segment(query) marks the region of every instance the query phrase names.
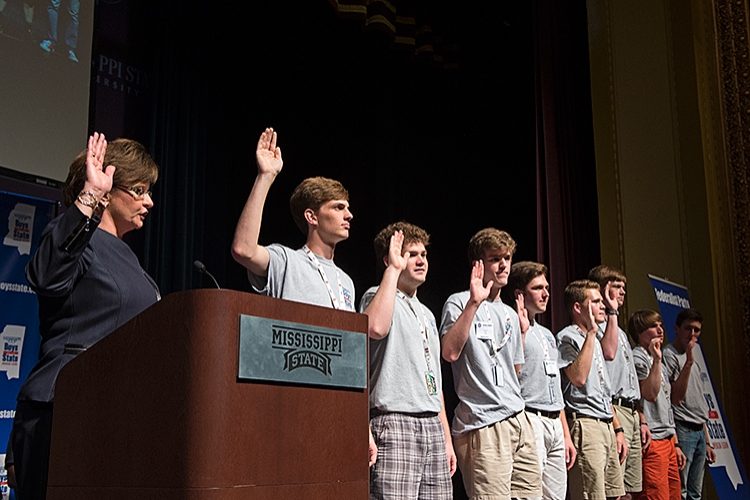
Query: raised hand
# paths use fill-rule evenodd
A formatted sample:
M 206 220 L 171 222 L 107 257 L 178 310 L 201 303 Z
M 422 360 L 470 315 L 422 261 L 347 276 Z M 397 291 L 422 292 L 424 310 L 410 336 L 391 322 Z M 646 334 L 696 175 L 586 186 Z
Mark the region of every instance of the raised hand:
M 602 295 L 603 301 L 606 308 L 616 310 L 620 307 L 616 297 L 616 290 L 611 289 L 612 282 L 608 282 L 606 286 Z
M 589 300 L 587 311 L 582 315 L 585 328 L 587 334 L 597 333 L 598 329 L 596 319 L 593 311 L 593 307 L 591 302 Z
M 95 132 L 89 139 L 86 156 L 86 178 L 83 191 L 91 191 L 98 201 L 112 189 L 113 181 L 113 177 L 116 167 L 112 165 L 106 166 L 106 169 L 103 164 L 107 146 L 107 142 L 104 135 Z
M 277 133 L 271 128 L 267 128 L 261 135 L 258 141 L 256 152 L 256 159 L 259 175 L 268 174 L 275 176 L 280 172 L 283 166 L 283 162 L 280 148 L 276 146 L 277 140 Z
M 494 282 L 490 281 L 487 285 L 483 285 L 484 271 L 484 266 L 482 260 L 476 260 L 473 265 L 470 282 L 470 300 L 471 300 L 478 304 L 487 299 L 493 286 Z
M 691 366 L 694 362 L 694 346 L 695 346 L 697 342 L 697 338 L 693 337 L 690 341 L 686 347 L 685 351 L 686 355 L 686 365 L 688 362 Z
M 388 266 L 393 268 L 399 271 L 403 271 L 406 267 L 408 259 L 408 253 L 402 253 L 404 236 L 402 231 L 397 231 L 391 236 L 390 240 L 388 258 Z
M 525 307 L 525 299 L 523 293 L 518 292 L 516 296 L 515 305 L 516 311 L 518 315 L 521 330 L 522 334 L 526 333 L 530 327 L 530 321 L 527 310 Z
M 649 344 L 648 350 L 651 355 L 655 361 L 662 361 L 662 353 L 661 349 L 662 339 L 657 337 L 652 339 Z

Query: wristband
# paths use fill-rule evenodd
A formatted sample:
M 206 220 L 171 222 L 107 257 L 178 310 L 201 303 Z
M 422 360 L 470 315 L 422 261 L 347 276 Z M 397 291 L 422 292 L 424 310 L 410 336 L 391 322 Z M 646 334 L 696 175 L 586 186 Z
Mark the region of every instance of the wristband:
M 619 316 L 619 311 L 615 309 L 606 308 L 605 311 L 606 315 L 612 315 Z
M 640 421 L 640 426 L 644 426 L 648 427 L 648 423 L 645 421 L 641 422 Z
M 624 433 L 624 429 L 621 427 L 619 427 L 613 430 L 615 434 L 620 433 Z

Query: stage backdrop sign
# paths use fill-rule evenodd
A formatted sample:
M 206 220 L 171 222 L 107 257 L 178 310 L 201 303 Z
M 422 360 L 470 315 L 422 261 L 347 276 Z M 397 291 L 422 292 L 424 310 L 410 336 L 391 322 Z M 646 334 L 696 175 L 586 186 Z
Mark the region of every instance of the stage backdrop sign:
M 705 376 L 703 382 L 704 393 L 709 409 L 709 418 L 707 424 L 708 434 L 716 454 L 716 460 L 709 469 L 720 500 L 750 499 L 750 489 L 746 473 L 735 446 L 729 427 L 724 420 L 722 408 L 716 392 L 709 368 L 704 357 L 700 340 L 694 349 L 695 361 L 701 368 Z M 686 287 L 649 274 L 650 280 L 654 289 L 664 323 L 665 332 L 670 342 L 675 339 L 674 327 L 676 317 L 682 309 L 690 307 L 689 293 Z M 705 331 L 702 335 L 711 334 Z
M 57 203 L 0 191 L 0 237 L 2 241 L 0 248 L 0 341 L 3 350 L 0 359 L 0 489 L 3 499 L 8 498 L 7 475 L 4 468 L 5 453 L 15 411 L 16 397 L 22 384 L 37 361 L 40 342 L 37 298 L 25 279 L 24 268 L 37 248 L 41 231 L 50 221 L 56 210 Z

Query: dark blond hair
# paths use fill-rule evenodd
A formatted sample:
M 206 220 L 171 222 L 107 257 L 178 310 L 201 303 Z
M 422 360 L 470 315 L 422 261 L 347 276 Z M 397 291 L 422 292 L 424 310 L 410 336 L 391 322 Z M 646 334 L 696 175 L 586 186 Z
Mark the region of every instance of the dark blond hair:
M 404 221 L 400 221 L 389 225 L 378 233 L 374 240 L 374 246 L 377 262 L 384 267 L 384 259 L 388 254 L 390 246 L 390 237 L 397 231 L 402 231 L 404 236 L 403 247 L 415 243 L 422 243 L 426 248 L 429 244 L 429 235 L 426 231 L 419 227 Z
M 588 297 L 587 292 L 589 290 L 593 290 L 600 291 L 600 286 L 596 281 L 588 280 L 577 280 L 570 283 L 564 290 L 564 305 L 572 320 L 573 314 L 573 307 L 575 303 L 583 304 Z
M 642 332 L 656 325 L 657 321 L 663 324 L 663 320 L 660 314 L 651 310 L 640 310 L 633 313 L 630 317 L 628 323 L 628 333 L 637 345 L 639 342 L 639 337 Z
M 605 265 L 600 265 L 595 267 L 589 272 L 588 279 L 597 282 L 603 290 L 609 282 L 618 281 L 627 282 L 625 275 L 619 269 Z
M 158 167 L 143 145 L 136 141 L 120 138 L 108 143 L 103 162 L 104 169 L 111 164 L 116 167 L 113 179 L 113 187 L 118 185 L 129 186 L 139 183 L 144 183 L 150 185 L 154 184 L 158 178 Z M 83 150 L 73 161 L 70 167 L 68 176 L 62 188 L 65 205 L 69 207 L 74 203 L 77 197 L 83 189 L 86 178 L 86 160 L 87 150 Z
M 333 200 L 344 200 L 348 201 L 349 196 L 347 191 L 340 182 L 330 179 L 322 177 L 312 177 L 304 180 L 296 187 L 291 196 L 290 201 L 290 208 L 294 221 L 301 231 L 306 235 L 308 234 L 308 225 L 304 214 L 307 209 L 311 209 L 316 212 L 323 204 Z
M 494 228 L 485 228 L 476 233 L 469 242 L 468 255 L 469 260 L 472 264 L 475 261 L 483 259 L 486 251 L 496 249 L 507 250 L 512 257 L 516 248 L 516 243 L 508 233 Z

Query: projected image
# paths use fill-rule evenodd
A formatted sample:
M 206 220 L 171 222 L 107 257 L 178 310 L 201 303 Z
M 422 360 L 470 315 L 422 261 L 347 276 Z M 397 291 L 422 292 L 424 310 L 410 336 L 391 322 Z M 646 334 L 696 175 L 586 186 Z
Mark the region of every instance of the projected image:
M 87 135 L 94 1 L 87 0 L 0 0 L 0 113 L 0 167 L 57 180 L 64 180 L 70 159 L 84 148 Z

